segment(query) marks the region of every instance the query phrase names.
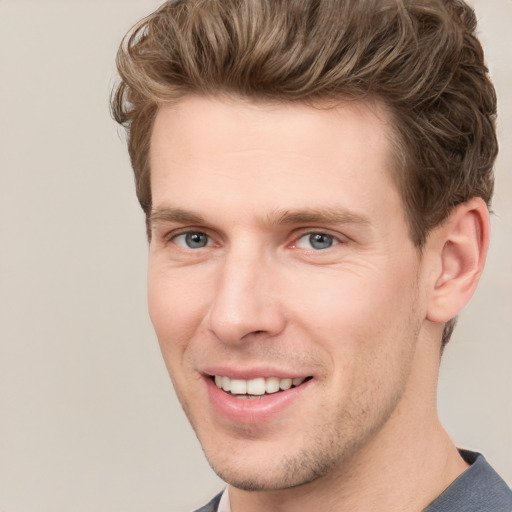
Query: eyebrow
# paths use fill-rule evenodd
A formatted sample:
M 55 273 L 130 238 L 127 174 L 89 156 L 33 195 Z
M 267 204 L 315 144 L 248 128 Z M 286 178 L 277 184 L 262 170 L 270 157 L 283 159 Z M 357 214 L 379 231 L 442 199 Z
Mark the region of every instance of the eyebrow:
M 370 220 L 363 215 L 348 210 L 344 208 L 307 208 L 305 209 L 295 210 L 275 211 L 268 215 L 268 220 L 270 224 L 282 225 L 299 224 L 354 224 L 362 226 L 366 226 L 370 225 Z
M 267 224 L 274 225 L 316 224 L 321 225 L 350 224 L 361 226 L 369 226 L 371 223 L 369 219 L 363 215 L 348 210 L 343 208 L 304 208 L 306 209 L 288 210 L 275 210 L 269 213 L 266 217 Z M 161 206 L 153 209 L 150 214 L 149 223 L 151 229 L 157 225 L 169 223 L 192 224 L 204 225 L 208 223 L 204 217 L 194 212 L 178 208 L 167 206 Z
M 155 208 L 151 211 L 149 219 L 149 225 L 152 227 L 159 224 L 171 223 L 196 224 L 202 224 L 206 223 L 204 218 L 197 214 L 183 209 L 164 206 Z

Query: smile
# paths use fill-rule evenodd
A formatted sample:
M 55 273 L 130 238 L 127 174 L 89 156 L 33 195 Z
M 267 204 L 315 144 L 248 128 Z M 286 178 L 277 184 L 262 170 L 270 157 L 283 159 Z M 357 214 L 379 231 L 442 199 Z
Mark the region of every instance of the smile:
M 227 370 L 219 369 L 205 374 L 203 381 L 206 385 L 208 400 L 216 417 L 229 422 L 229 424 L 263 425 L 282 414 L 293 404 L 298 404 L 301 397 L 308 396 L 315 380 L 312 376 L 285 375 L 286 373 L 269 371 L 266 377 L 261 374 L 255 375 L 256 370 L 250 369 L 244 372 L 240 369 L 233 371 L 230 377 L 226 376 Z
M 265 378 L 261 377 L 248 380 L 238 379 L 234 379 L 225 376 L 215 375 L 214 379 L 216 386 L 226 392 L 241 398 L 246 397 L 256 397 L 268 394 L 273 394 L 281 391 L 285 391 L 293 387 L 299 386 L 305 381 L 310 379 L 310 377 L 298 378 L 285 378 L 271 377 Z

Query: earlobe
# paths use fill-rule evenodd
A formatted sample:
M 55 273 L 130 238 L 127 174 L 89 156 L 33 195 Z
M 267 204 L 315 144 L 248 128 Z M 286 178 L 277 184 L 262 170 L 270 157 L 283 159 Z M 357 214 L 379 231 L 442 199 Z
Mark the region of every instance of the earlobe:
M 485 202 L 480 198 L 474 198 L 469 201 L 455 207 L 447 221 L 437 228 L 433 234 L 436 239 L 435 245 L 437 252 L 435 256 L 440 264 L 436 265 L 436 273 L 428 310 L 428 319 L 434 322 L 444 323 L 457 316 L 469 301 L 474 293 L 483 270 L 488 249 L 490 233 L 489 214 Z

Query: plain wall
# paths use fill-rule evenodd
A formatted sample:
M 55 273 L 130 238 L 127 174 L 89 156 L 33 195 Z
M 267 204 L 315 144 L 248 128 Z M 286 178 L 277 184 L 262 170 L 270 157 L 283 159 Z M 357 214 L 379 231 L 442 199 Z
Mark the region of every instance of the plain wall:
M 113 58 L 122 35 L 137 20 L 161 3 L 151 0 L 0 0 L 0 512 L 168 512 L 189 510 L 207 501 L 222 485 L 206 464 L 199 446 L 175 398 L 146 312 L 146 246 L 143 217 L 135 198 L 131 172 L 123 138 L 108 113 L 108 95 L 115 76 Z M 512 45 L 512 3 L 508 0 L 475 0 L 487 57 L 499 93 L 501 154 L 496 167 L 497 183 L 491 252 L 479 291 L 463 314 L 442 363 L 440 386 L 440 415 L 458 445 L 482 451 L 508 482 L 512 484 L 512 264 L 512 67 L 508 56 Z

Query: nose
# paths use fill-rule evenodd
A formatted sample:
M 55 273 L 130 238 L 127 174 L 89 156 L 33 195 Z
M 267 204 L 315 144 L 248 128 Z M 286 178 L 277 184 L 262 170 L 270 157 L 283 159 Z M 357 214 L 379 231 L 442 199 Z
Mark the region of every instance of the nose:
M 209 328 L 220 341 L 227 344 L 234 344 L 247 341 L 252 338 L 258 336 L 274 337 L 280 333 L 284 328 L 286 321 L 279 298 L 279 285 L 276 273 L 271 264 L 263 258 L 253 254 L 231 252 L 224 260 L 217 276 L 214 299 L 209 310 Z

